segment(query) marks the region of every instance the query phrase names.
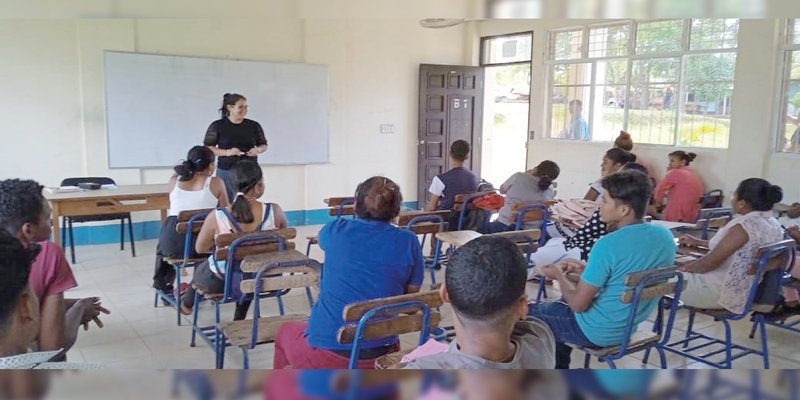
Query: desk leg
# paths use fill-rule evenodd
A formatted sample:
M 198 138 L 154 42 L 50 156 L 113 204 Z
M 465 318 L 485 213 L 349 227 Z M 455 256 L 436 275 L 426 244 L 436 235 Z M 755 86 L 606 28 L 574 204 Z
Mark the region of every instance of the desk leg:
M 55 243 L 59 246 L 63 247 L 61 242 L 62 238 L 61 239 L 60 224 L 60 208 L 58 203 L 54 202 L 52 205 L 52 216 L 53 238 Z
M 161 220 L 162 224 L 166 221 L 167 217 L 167 214 L 168 210 L 166 209 L 162 209 L 160 210 L 161 216 Z

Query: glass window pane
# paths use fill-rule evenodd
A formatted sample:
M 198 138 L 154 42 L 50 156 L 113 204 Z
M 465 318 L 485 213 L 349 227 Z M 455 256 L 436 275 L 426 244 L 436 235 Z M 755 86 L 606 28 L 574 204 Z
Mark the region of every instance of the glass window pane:
M 800 19 L 796 19 L 794 20 L 790 20 L 790 30 L 789 43 L 800 44 Z
M 674 143 L 675 128 L 677 108 L 675 100 L 678 94 L 672 84 L 662 83 L 660 84 L 644 84 L 632 85 L 631 91 L 626 98 L 625 106 L 629 108 L 628 115 L 628 131 L 632 136 L 635 143 L 644 143 L 670 145 Z
M 628 61 L 624 58 L 623 60 L 601 61 L 596 62 L 595 81 L 595 85 L 625 85 Z
M 737 40 L 739 24 L 739 19 L 693 19 L 691 21 L 690 50 L 711 49 L 728 49 L 737 47 Z
M 573 64 L 558 64 L 554 65 L 553 70 L 552 81 L 554 85 L 589 85 L 591 82 L 591 63 L 575 63 Z
M 494 38 L 487 38 L 483 39 L 483 54 L 482 65 L 486 65 L 516 62 L 526 62 L 531 60 L 531 55 L 532 33 L 525 33 L 523 34 L 506 36 Z
M 686 81 L 691 82 L 731 81 L 733 81 L 735 68 L 736 57 L 736 53 L 715 53 L 710 54 L 687 56 L 686 67 Z
M 665 21 L 660 21 L 639 23 L 637 28 L 636 45 L 636 54 L 642 54 L 680 51 L 681 45 L 683 20 L 667 20 Z
M 623 128 L 624 116 L 625 92 L 625 86 L 596 86 L 592 117 L 592 141 L 613 141 Z
M 641 85 L 646 85 L 652 83 L 677 83 L 680 64 L 680 58 L 653 58 L 655 59 L 635 60 L 632 64 L 632 69 L 631 80 L 632 84 Z
M 551 120 L 549 137 L 554 138 L 577 140 L 590 140 L 590 129 L 586 118 L 587 112 L 587 107 L 591 93 L 591 86 L 561 86 L 553 88 L 551 107 Z
M 731 97 L 733 90 L 733 83 L 715 82 L 713 83 L 689 83 L 684 91 L 686 95 L 679 127 L 678 140 L 678 145 L 683 146 L 711 147 L 716 148 L 727 148 L 730 128 L 730 113 Z
M 556 32 L 552 32 L 550 36 L 550 51 L 551 59 L 558 60 L 564 60 L 582 58 L 583 30 L 581 29 L 576 30 Z
M 630 24 L 616 25 L 591 28 L 589 31 L 589 57 L 603 57 L 626 56 L 628 53 L 628 48 L 630 37 Z
M 800 153 L 800 51 L 791 51 L 789 59 L 791 63 L 786 67 L 790 69 L 790 80 L 786 83 L 785 102 L 785 108 L 782 112 L 785 117 L 785 123 L 781 125 L 780 133 L 778 144 L 778 151 Z

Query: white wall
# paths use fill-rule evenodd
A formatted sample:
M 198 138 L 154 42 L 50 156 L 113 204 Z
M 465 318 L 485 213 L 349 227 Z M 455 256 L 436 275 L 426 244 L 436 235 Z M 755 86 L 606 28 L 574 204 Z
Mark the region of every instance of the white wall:
M 776 96 L 776 72 L 779 60 L 778 31 L 782 21 L 773 19 L 743 19 L 740 23 L 739 42 L 732 107 L 730 145 L 728 149 L 684 149 L 699 154 L 694 166 L 700 171 L 708 189 L 721 188 L 729 195 L 741 180 L 750 177 L 762 177 L 783 187 L 786 201 L 799 201 L 800 195 L 796 171 L 800 170 L 800 156 L 773 153 L 778 102 Z M 589 24 L 600 20 L 496 20 L 481 22 L 478 30 L 480 36 L 527 31 L 534 31 L 530 120 L 530 130 L 536 131 L 536 139 L 528 143 L 528 165 L 533 166 L 544 159 L 552 159 L 562 167 L 562 174 L 559 180 L 559 197 L 583 196 L 588 183 L 599 178 L 599 166 L 603 153 L 611 147 L 611 143 L 575 143 L 544 139 L 546 109 L 545 64 L 548 29 Z M 667 163 L 667 154 L 677 149 L 670 146 L 636 145 L 633 152 L 650 162 L 662 177 Z M 477 53 L 470 54 L 472 62 L 477 63 Z
M 108 169 L 107 157 L 103 65 L 103 49 L 223 58 L 316 63 L 330 66 L 330 107 L 331 163 L 326 165 L 264 167 L 268 189 L 266 197 L 290 210 L 323 208 L 322 198 L 353 193 L 358 182 L 374 174 L 384 174 L 400 184 L 406 201 L 416 199 L 416 113 L 419 63 L 465 64 L 463 27 L 440 30 L 420 28 L 417 15 L 403 18 L 351 18 L 348 10 L 336 9 L 337 18 L 328 19 L 314 7 L 315 18 L 305 18 L 101 19 L 77 19 L 14 21 L 0 21 L 0 93 L 0 116 L 6 121 L 3 138 L 9 138 L 4 156 L 0 160 L 0 179 L 14 177 L 33 178 L 47 185 L 57 185 L 64 176 L 112 176 L 119 184 L 164 183 L 172 173 L 169 169 Z M 395 134 L 379 134 L 379 124 L 395 124 Z M 197 112 L 216 118 L 217 103 Z M 134 219 L 156 219 L 154 212 Z M 198 142 L 205 132 L 198 130 Z M 176 154 L 176 161 L 186 155 Z

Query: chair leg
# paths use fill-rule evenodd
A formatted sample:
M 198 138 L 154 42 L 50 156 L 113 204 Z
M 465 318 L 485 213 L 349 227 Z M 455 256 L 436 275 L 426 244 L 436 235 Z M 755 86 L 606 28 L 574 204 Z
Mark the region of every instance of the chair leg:
M 190 347 L 195 347 L 196 339 L 199 310 L 200 296 L 199 292 L 195 292 L 195 295 L 193 309 L 192 331 L 191 336 Z M 177 305 L 180 307 L 180 304 Z
M 285 313 L 283 301 L 283 300 L 281 295 L 279 291 L 276 295 L 276 300 L 278 304 L 279 310 L 279 315 L 283 316 Z M 258 301 L 258 297 L 254 297 L 254 301 Z
M 649 358 L 650 352 L 652 348 L 646 348 L 644 356 L 642 360 L 642 365 L 647 365 Z
M 156 308 L 158 307 L 158 303 L 159 299 L 158 290 L 156 290 L 155 295 L 154 308 Z
M 749 336 L 750 339 L 754 339 L 754 337 L 758 328 L 759 323 L 755 321 L 754 320 Z
M 760 314 L 756 316 L 756 323 L 759 324 L 760 328 L 761 341 L 763 354 L 762 356 L 765 369 L 769 369 L 769 362 L 768 341 L 766 329 L 766 326 L 763 315 Z
M 72 263 L 75 264 L 76 262 L 75 251 L 74 238 L 73 223 L 71 219 L 68 219 L 68 220 L 69 241 L 71 254 Z
M 431 284 L 435 284 L 436 283 L 435 276 L 435 270 L 436 269 L 432 268 L 428 271 L 430 271 L 431 279 Z
M 725 369 L 731 369 L 732 365 L 732 337 L 730 325 L 727 319 L 722 319 L 725 329 Z
M 243 355 L 243 369 L 249 369 L 249 354 L 247 348 L 248 347 L 241 347 Z
M 661 347 L 657 345 L 656 350 L 658 351 L 660 359 L 661 367 L 661 369 L 667 369 L 667 362 L 665 350 Z
M 218 349 L 218 369 L 224 369 L 224 361 L 226 346 L 226 338 L 219 328 L 220 318 L 220 304 L 217 302 L 215 302 L 216 309 L 214 331 L 215 329 L 215 343 Z
M 133 226 L 131 218 L 128 218 L 128 226 L 130 245 L 131 245 L 132 257 L 136 258 L 136 256 L 133 231 Z
M 689 319 L 686 333 L 685 338 L 687 339 L 691 336 L 692 332 L 693 334 L 692 329 L 695 317 L 695 313 L 692 309 L 689 312 Z M 689 342 L 687 340 L 683 345 L 684 349 L 688 347 Z
M 615 364 L 613 360 L 609 359 L 606 359 L 606 363 L 609 365 L 610 369 L 617 369 Z
M 61 221 L 61 225 L 60 230 L 61 228 L 62 247 L 64 247 L 64 243 L 66 242 L 67 236 L 66 232 L 67 226 L 66 217 L 62 216 Z M 73 262 L 74 264 L 74 259 Z
M 310 257 L 310 249 L 312 244 L 310 240 L 309 239 L 307 246 L 305 255 L 307 256 L 305 257 Z
M 181 287 L 180 276 L 180 269 L 176 266 L 174 266 L 175 273 L 176 279 L 175 294 L 174 292 L 177 318 L 177 325 L 181 327 L 181 323 L 180 300 Z
M 313 297 L 311 291 L 312 290 L 308 287 L 305 288 L 305 289 L 309 304 L 310 307 L 313 307 Z
M 124 250 L 125 228 L 125 219 L 123 218 L 124 219 L 120 219 L 120 251 Z
M 584 369 L 588 369 L 590 365 L 591 357 L 588 353 L 586 355 L 585 353 L 584 364 Z

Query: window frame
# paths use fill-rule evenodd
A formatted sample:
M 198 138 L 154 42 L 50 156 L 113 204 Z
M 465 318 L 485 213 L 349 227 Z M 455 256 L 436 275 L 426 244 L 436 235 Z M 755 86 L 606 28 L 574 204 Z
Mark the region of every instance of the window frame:
M 495 35 L 481 36 L 479 39 L 480 43 L 479 54 L 479 66 L 482 67 L 510 66 L 522 64 L 527 64 L 531 65 L 533 60 L 533 49 L 534 31 L 530 30 L 531 31 L 525 31 L 510 33 L 499 34 Z M 496 63 L 491 63 L 485 62 L 486 49 L 487 43 L 491 40 L 520 36 L 523 35 L 530 35 L 531 41 L 531 48 L 528 60 L 510 62 Z
M 800 152 L 792 152 L 784 151 L 778 148 L 780 143 L 781 136 L 786 136 L 787 132 L 785 130 L 786 111 L 788 110 L 788 102 L 787 93 L 791 79 L 791 69 L 792 59 L 791 54 L 794 52 L 800 54 L 800 41 L 794 44 L 791 36 L 800 37 L 800 30 L 792 32 L 796 22 L 800 28 L 800 18 L 791 18 L 783 20 L 784 25 L 780 31 L 779 37 L 780 49 L 778 53 L 778 73 L 776 74 L 778 81 L 776 86 L 779 90 L 776 91 L 777 98 L 775 104 L 778 104 L 777 115 L 775 116 L 774 127 L 772 138 L 772 154 L 784 157 L 796 158 L 800 157 Z

